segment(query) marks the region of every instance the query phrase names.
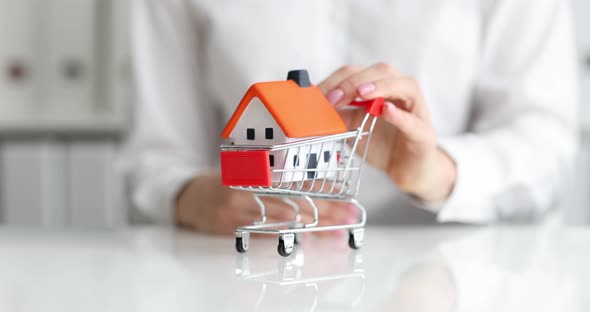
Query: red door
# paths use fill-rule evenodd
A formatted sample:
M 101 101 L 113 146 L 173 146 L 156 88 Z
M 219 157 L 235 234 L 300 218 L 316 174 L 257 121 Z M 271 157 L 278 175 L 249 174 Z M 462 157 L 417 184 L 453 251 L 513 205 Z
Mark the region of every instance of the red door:
M 271 179 L 269 155 L 269 151 L 221 151 L 221 160 L 222 182 L 224 186 L 271 186 Z

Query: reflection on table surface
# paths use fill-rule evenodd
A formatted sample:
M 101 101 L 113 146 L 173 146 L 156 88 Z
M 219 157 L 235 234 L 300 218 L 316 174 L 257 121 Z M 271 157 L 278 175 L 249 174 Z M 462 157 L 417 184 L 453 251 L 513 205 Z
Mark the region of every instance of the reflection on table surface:
M 515 227 L 491 228 L 368 228 L 365 247 L 354 252 L 347 247 L 345 237 L 325 239 L 307 238 L 288 259 L 276 255 L 276 239 L 252 238 L 250 249 L 246 254 L 237 254 L 233 247 L 234 239 L 154 228 L 131 228 L 116 232 L 48 231 L 13 228 L 0 228 L 0 311 L 314 311 L 590 311 L 590 229 Z

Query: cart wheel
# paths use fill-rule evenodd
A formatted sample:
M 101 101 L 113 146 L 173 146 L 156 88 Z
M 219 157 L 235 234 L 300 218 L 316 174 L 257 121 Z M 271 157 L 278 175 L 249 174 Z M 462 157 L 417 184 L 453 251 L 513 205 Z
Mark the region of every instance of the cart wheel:
M 288 257 L 292 252 L 293 247 L 291 247 L 290 251 L 285 245 L 285 243 L 283 239 L 279 239 L 279 242 L 277 250 L 280 255 L 284 257 Z
M 248 250 L 249 240 L 249 234 L 247 233 L 243 233 L 239 236 L 236 235 L 235 245 L 236 249 L 239 253 L 244 253 Z
M 349 247 L 356 250 L 362 247 L 364 240 L 364 229 L 362 228 L 356 228 L 358 229 L 353 229 L 349 231 L 349 236 L 348 243 Z
M 278 253 L 282 256 L 284 257 L 288 257 L 292 253 L 294 248 L 295 234 L 291 233 L 287 234 L 284 234 L 279 236 L 279 243 L 277 249 Z

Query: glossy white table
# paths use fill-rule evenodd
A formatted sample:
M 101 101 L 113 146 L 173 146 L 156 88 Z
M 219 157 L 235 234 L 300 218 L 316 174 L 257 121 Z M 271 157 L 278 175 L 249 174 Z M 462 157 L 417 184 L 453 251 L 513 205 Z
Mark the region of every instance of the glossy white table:
M 17 228 L 0 228 L 0 311 L 241 311 L 536 311 L 590 311 L 590 228 L 543 229 L 530 227 L 480 228 L 440 228 L 368 228 L 364 248 L 354 252 L 348 249 L 345 239 L 307 239 L 290 258 L 282 258 L 276 254 L 276 239 L 252 238 L 250 249 L 244 256 L 235 252 L 233 238 L 215 237 L 155 228 L 132 228 L 115 232 L 63 231 L 59 232 Z

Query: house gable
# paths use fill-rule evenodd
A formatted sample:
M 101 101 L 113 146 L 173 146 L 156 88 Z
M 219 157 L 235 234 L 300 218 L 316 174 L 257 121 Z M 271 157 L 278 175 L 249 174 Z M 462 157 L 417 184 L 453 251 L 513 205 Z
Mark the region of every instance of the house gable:
M 286 137 L 282 130 L 276 121 L 266 108 L 259 98 L 255 97 L 250 101 L 238 120 L 229 137 L 233 139 L 235 145 L 272 145 L 286 142 Z M 272 133 L 272 137 L 268 135 Z

